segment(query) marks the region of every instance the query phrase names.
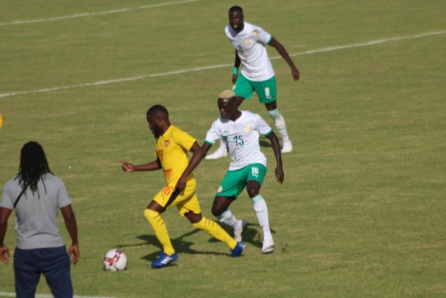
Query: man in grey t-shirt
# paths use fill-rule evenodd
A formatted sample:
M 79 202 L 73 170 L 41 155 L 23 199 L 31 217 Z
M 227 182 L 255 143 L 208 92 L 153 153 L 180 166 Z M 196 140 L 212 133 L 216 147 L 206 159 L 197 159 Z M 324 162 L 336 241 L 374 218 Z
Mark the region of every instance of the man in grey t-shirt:
M 3 244 L 7 228 L 7 221 L 14 208 L 16 209 L 17 225 L 17 243 L 14 255 L 15 284 L 17 297 L 34 297 L 36 289 L 41 273 L 45 275 L 48 284 L 55 297 L 73 297 L 73 290 L 70 275 L 70 256 L 73 256 L 71 263 L 76 264 L 79 258 L 79 252 L 77 234 L 77 226 L 75 216 L 71 206 L 71 201 L 62 180 L 51 173 L 42 147 L 36 142 L 28 142 L 22 147 L 20 166 L 18 175 L 6 183 L 2 192 L 2 199 L 0 203 L 0 259 L 4 264 L 9 262 L 9 249 Z M 64 242 L 59 230 L 57 219 L 58 209 L 62 213 L 66 227 L 71 238 L 72 242 L 67 255 Z

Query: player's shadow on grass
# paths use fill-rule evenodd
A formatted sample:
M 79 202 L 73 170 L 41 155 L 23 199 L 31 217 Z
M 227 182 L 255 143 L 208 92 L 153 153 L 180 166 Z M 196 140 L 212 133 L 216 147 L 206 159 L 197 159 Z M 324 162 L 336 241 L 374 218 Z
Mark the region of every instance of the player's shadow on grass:
M 184 240 L 184 236 L 185 237 L 192 235 L 198 232 L 205 232 L 197 229 L 195 229 L 177 238 L 171 240 L 172 244 L 175 249 L 176 253 L 198 254 L 217 255 L 225 255 L 230 256 L 229 251 L 228 254 L 216 252 L 208 251 L 198 251 L 191 248 L 194 243 L 189 241 Z M 153 261 L 157 259 L 160 251 L 162 251 L 162 247 L 155 235 L 138 235 L 137 238 L 144 241 L 143 243 L 133 244 L 125 245 L 127 244 L 119 245 L 118 244 L 118 248 L 137 246 L 151 245 L 155 246 L 160 250 L 153 253 L 146 255 L 140 258 L 149 261 Z
M 213 251 L 198 251 L 191 248 L 194 242 L 186 241 L 183 238 L 199 232 L 205 232 L 198 229 L 194 229 L 189 232 L 181 236 L 170 240 L 177 253 L 196 254 L 217 255 L 230 256 L 230 252 L 226 253 L 221 253 Z M 119 248 L 132 247 L 150 245 L 156 246 L 159 250 L 144 256 L 140 258 L 151 262 L 158 258 L 160 250 L 162 252 L 162 247 L 155 235 L 146 235 L 138 235 L 137 238 L 144 241 L 143 243 L 129 244 L 121 244 L 116 246 Z M 244 242 L 260 248 L 262 247 L 262 234 L 257 230 L 261 227 L 257 224 L 248 223 L 245 227 L 242 234 L 242 241 Z M 233 229 L 225 225 L 221 225 L 228 233 L 231 237 L 233 233 Z M 210 236 L 209 242 L 213 243 L 216 242 L 222 243 L 220 241 Z M 274 235 L 276 233 L 272 228 L 271 231 Z

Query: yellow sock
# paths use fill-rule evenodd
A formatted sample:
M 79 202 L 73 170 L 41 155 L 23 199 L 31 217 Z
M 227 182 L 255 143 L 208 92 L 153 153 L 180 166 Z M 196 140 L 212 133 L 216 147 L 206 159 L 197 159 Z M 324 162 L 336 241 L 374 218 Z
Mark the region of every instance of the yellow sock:
M 201 230 L 205 230 L 207 232 L 212 236 L 217 239 L 225 243 L 229 246 L 231 250 L 234 249 L 237 243 L 219 224 L 211 220 L 210 220 L 203 216 L 201 221 L 197 223 L 193 223 L 192 225 L 196 228 Z
M 165 253 L 169 255 L 171 255 L 176 252 L 175 251 L 171 243 L 171 241 L 164 220 L 161 218 L 160 213 L 157 212 L 149 209 L 145 209 L 144 214 L 144 215 L 149 222 L 152 226 L 155 235 L 163 247 L 164 254 Z

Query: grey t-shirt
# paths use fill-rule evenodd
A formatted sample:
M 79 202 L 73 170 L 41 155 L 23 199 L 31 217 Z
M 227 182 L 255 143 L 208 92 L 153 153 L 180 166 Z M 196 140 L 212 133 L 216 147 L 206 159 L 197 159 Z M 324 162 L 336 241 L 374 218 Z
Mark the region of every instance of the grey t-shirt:
M 57 221 L 58 209 L 71 204 L 71 200 L 68 195 L 63 181 L 59 178 L 51 174 L 45 174 L 38 183 L 38 190 L 34 194 L 28 187 L 20 199 L 16 207 L 16 216 L 18 221 L 17 236 L 17 247 L 21 249 L 29 249 L 59 247 L 64 246 L 64 242 L 61 236 Z M 0 207 L 6 208 L 12 210 L 15 202 L 22 190 L 18 178 L 13 178 L 5 184 L 2 194 L 2 199 L 0 203 Z

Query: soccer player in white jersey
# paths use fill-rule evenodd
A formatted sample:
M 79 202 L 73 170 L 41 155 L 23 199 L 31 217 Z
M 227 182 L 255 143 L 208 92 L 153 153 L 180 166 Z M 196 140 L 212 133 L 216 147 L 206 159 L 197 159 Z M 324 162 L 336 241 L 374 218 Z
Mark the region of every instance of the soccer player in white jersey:
M 277 95 L 275 74 L 266 49 L 265 44 L 274 47 L 290 67 L 293 79 L 297 81 L 300 75 L 298 70 L 289 56 L 283 45 L 262 28 L 244 21 L 243 11 L 241 7 L 237 6 L 232 6 L 229 11 L 229 24 L 225 29 L 225 34 L 235 49 L 235 60 L 233 72 L 232 81 L 235 85 L 233 90 L 237 96 L 237 102 L 239 106 L 245 98 L 250 99 L 254 91 L 256 92 L 260 102 L 264 104 L 277 129 L 282 140 L 282 153 L 287 153 L 292 151 L 293 147 L 288 135 L 284 118 L 281 114 L 277 106 Z M 222 141 L 220 147 L 212 154 L 206 157 L 206 159 L 216 159 L 227 155 L 226 144 Z M 241 64 L 241 70 L 239 75 L 239 68 Z
M 281 184 L 284 179 L 280 147 L 278 138 L 261 116 L 250 112 L 239 110 L 235 92 L 226 90 L 220 93 L 218 100 L 218 107 L 221 115 L 212 125 L 206 136 L 205 141 L 202 147 L 205 156 L 215 141 L 225 137 L 228 145 L 231 161 L 229 168 L 215 196 L 212 208 L 212 212 L 221 222 L 234 228 L 234 237 L 236 241 L 241 241 L 241 234 L 247 221 L 236 218 L 229 209 L 230 204 L 236 199 L 245 187 L 252 202 L 259 224 L 263 231 L 263 240 L 262 253 L 271 253 L 274 249 L 274 243 L 269 224 L 267 204 L 260 194 L 260 189 L 266 173 L 266 158 L 260 149 L 259 140 L 260 134 L 268 138 L 271 142 L 277 165 L 275 169 L 276 180 Z

